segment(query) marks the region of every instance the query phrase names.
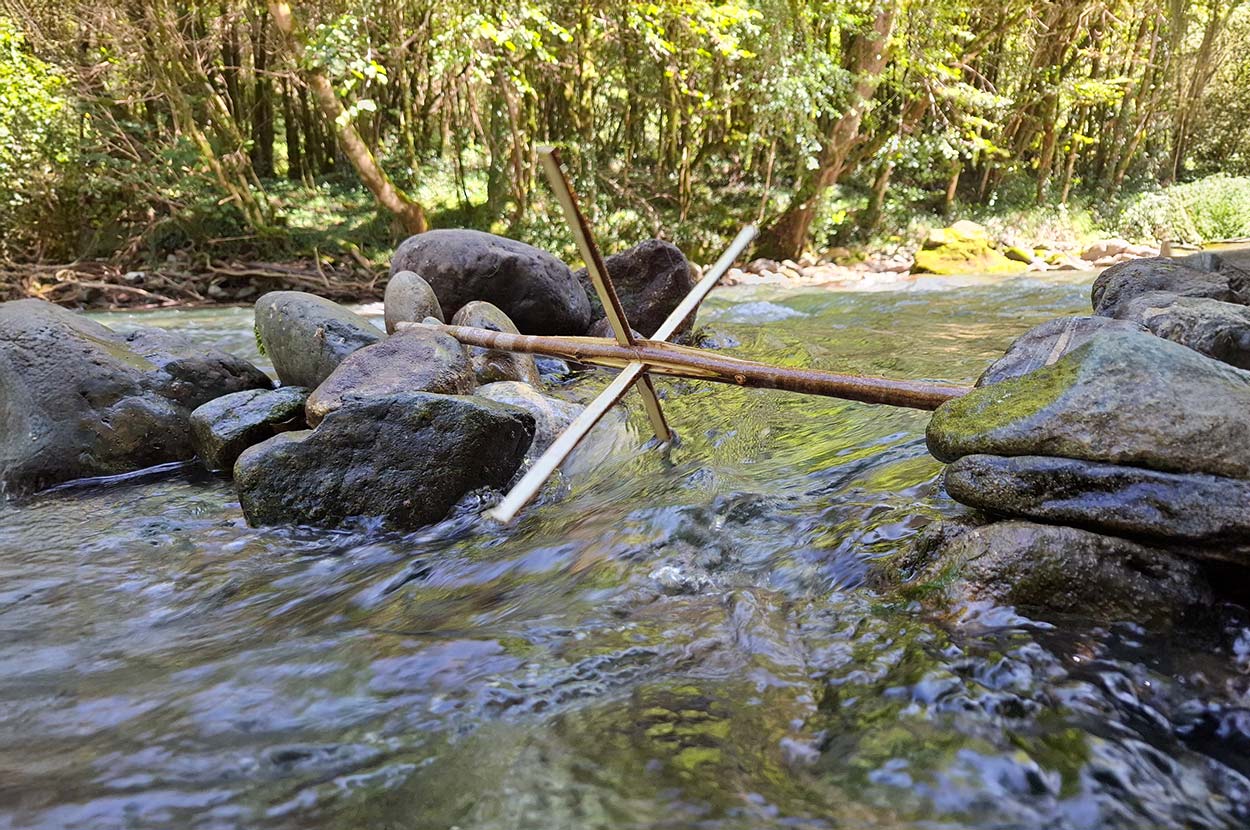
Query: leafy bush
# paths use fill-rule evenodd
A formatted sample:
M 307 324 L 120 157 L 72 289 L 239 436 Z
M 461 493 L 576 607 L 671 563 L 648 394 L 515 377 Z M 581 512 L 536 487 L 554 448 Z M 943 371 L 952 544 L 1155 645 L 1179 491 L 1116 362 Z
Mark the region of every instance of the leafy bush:
M 1130 197 L 1119 209 L 1113 223 L 1123 235 L 1134 238 L 1155 239 L 1160 232 L 1167 232 L 1174 241 L 1199 243 L 1250 236 L 1250 178 L 1217 175 Z

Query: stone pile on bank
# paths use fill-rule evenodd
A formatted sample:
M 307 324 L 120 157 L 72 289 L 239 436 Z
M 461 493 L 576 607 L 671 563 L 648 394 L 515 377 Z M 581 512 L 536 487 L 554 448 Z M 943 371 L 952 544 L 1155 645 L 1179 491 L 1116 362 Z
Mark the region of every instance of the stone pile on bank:
M 1113 618 L 1171 619 L 1186 610 L 1207 607 L 1213 594 L 1206 563 L 1222 563 L 1219 567 L 1250 568 L 1250 370 L 1250 311 L 1246 272 L 1222 258 L 1207 256 L 1185 260 L 1148 259 L 1111 267 L 1093 284 L 1091 317 L 1059 318 L 1027 332 L 983 375 L 974 391 L 939 408 L 928 427 L 927 440 L 932 455 L 947 463 L 945 489 L 956 500 L 1001 521 L 947 526 L 920 541 L 918 585 L 938 589 L 939 595 Z
M 395 251 L 384 307 L 385 332 L 367 319 L 325 298 L 298 291 L 272 291 L 255 302 L 255 331 L 260 350 L 270 359 L 281 386 L 248 362 L 155 329 L 120 335 L 77 314 L 35 299 L 0 304 L 0 492 L 13 497 L 77 478 L 123 473 L 196 456 L 210 470 L 232 473 L 245 516 L 254 524 L 300 523 L 332 527 L 360 523 L 406 530 L 440 520 L 465 496 L 480 488 L 504 489 L 528 458 L 541 453 L 581 410 L 577 405 L 550 396 L 535 356 L 464 347 L 445 333 L 403 323 L 445 322 L 513 333 L 582 335 L 603 319 L 579 276 L 556 258 L 532 246 L 477 231 L 448 229 L 411 237 Z M 651 331 L 691 288 L 695 272 L 677 247 L 652 239 L 607 260 L 630 319 Z M 558 360 L 541 364 L 563 376 L 569 369 Z
M 252 524 L 293 522 L 333 526 L 364 517 L 393 528 L 408 529 L 439 520 L 471 490 L 505 488 L 527 458 L 540 454 L 581 409 L 547 394 L 534 356 L 465 346 L 440 331 L 403 324 L 451 318 L 451 324 L 524 334 L 585 334 L 603 313 L 591 300 L 582 279 L 550 254 L 519 242 L 474 231 L 434 231 L 405 241 L 395 253 L 383 311 L 387 334 L 364 330 L 370 323 L 308 295 L 265 296 L 257 304 L 257 336 L 280 376 L 294 372 L 303 380 L 315 365 L 319 376 L 306 402 L 305 419 L 310 429 L 280 432 L 241 453 L 232 469 L 243 509 Z M 628 316 L 648 328 L 663 320 L 693 285 L 693 271 L 678 248 L 653 239 L 606 260 Z

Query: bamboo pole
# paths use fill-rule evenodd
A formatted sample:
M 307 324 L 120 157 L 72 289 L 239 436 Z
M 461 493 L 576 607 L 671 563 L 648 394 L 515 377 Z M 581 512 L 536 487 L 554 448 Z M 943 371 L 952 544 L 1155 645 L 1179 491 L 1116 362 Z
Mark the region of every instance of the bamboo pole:
M 970 391 L 968 387 L 837 373 L 823 370 L 771 365 L 655 340 L 636 340 L 634 346 L 621 346 L 605 338 L 524 335 L 460 326 L 412 323 L 400 326 L 422 325 L 444 331 L 463 344 L 503 351 L 542 354 L 606 368 L 622 368 L 640 362 L 648 373 L 725 383 L 751 388 L 771 389 L 832 397 L 867 403 L 931 410 Z
M 536 461 L 499 504 L 487 512 L 486 516 L 506 524 L 512 521 L 520 510 L 535 497 L 545 483 L 578 444 L 603 416 L 609 408 L 620 400 L 635 380 L 644 375 L 644 363 L 634 361 L 627 364 L 610 385 L 586 407 Z M 747 226 L 738 234 L 729 247 L 692 290 L 665 320 L 654 335 L 656 340 L 667 340 L 695 310 L 756 235 L 755 226 Z
M 636 343 L 623 307 L 608 274 L 602 255 L 564 172 L 557 148 L 539 147 L 538 153 L 553 191 L 561 207 L 587 269 L 588 275 L 599 297 L 617 342 L 620 346 L 631 347 Z M 657 439 L 663 443 L 671 440 L 671 432 L 650 379 L 644 373 L 639 379 L 638 390 Z

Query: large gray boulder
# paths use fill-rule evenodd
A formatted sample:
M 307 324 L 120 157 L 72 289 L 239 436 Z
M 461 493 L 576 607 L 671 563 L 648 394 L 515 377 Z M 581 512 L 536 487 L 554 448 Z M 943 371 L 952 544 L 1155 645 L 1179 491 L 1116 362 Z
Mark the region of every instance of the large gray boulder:
M 646 337 L 651 337 L 668 316 L 695 285 L 694 271 L 681 250 L 671 243 L 657 239 L 651 239 L 607 258 L 605 265 L 631 326 Z M 593 319 L 604 319 L 604 311 L 585 268 L 576 273 L 591 301 Z M 678 334 L 686 332 L 693 324 L 693 315 L 678 328 Z
M 464 494 L 482 487 L 504 487 L 520 465 L 533 435 L 533 417 L 521 410 L 473 396 L 448 396 L 415 391 L 376 397 L 350 399 L 329 414 L 316 430 L 282 433 L 243 452 L 233 470 L 242 509 L 252 525 L 295 523 L 334 527 L 356 517 L 374 518 L 390 529 L 411 529 L 440 520 Z
M 1156 257 L 1135 260 L 1115 265 L 1102 272 L 1094 281 L 1091 292 L 1092 305 L 1096 316 L 1123 317 L 1119 307 L 1138 296 L 1159 291 L 1189 297 L 1203 297 L 1228 302 L 1247 303 L 1250 298 L 1236 273 L 1221 271 L 1209 272 L 1191 268 L 1171 258 Z
M 517 241 L 479 231 L 464 229 L 443 229 L 410 237 L 398 247 L 391 261 L 391 275 L 410 270 L 420 275 L 433 289 L 444 313 L 452 315 L 471 300 L 485 300 L 499 307 L 522 332 L 529 334 L 582 334 L 591 322 L 588 298 L 567 265 L 547 252 Z
M 260 346 L 271 361 L 282 385 L 315 388 L 350 354 L 383 338 L 385 334 L 366 319 L 325 298 L 299 291 L 278 291 L 265 294 L 257 300 L 255 307 L 255 327 Z
M 153 330 L 123 336 L 89 319 L 40 300 L 29 299 L 0 304 L 0 491 L 16 495 L 80 477 L 116 474 L 193 456 L 189 427 L 190 410 L 217 397 L 246 389 L 271 387 L 269 378 L 250 363 L 221 351 L 200 347 L 176 335 Z
M 308 397 L 306 412 L 309 425 L 316 426 L 330 412 L 342 405 L 345 398 L 381 396 L 408 391 L 419 391 L 448 394 L 468 394 L 476 385 L 471 364 L 463 346 L 449 335 L 430 329 L 417 327 L 407 329 L 349 355 Z
M 536 386 L 541 385 L 541 378 L 534 356 L 530 354 L 489 349 L 473 346 L 467 349 L 478 384 L 487 384 L 504 381 L 518 381 Z M 519 335 L 519 330 L 502 310 L 490 303 L 482 301 L 473 301 L 462 307 L 452 318 L 452 325 L 471 327 Z
M 1106 332 L 1052 364 L 1023 376 L 976 389 L 939 407 L 931 420 L 926 435 L 930 452 L 946 463 L 970 454 L 1057 456 L 1149 468 L 1167 472 L 1200 473 L 1250 479 L 1250 374 L 1153 335 L 1132 332 Z
M 529 452 L 533 457 L 543 452 L 569 425 L 582 409 L 579 405 L 544 395 L 528 384 L 516 381 L 498 381 L 478 387 L 474 394 L 494 401 L 523 409 L 531 414 L 535 421 L 535 433 Z
M 1208 298 L 1183 296 L 1161 292 L 1152 292 L 1138 296 L 1115 307 L 1115 315 L 1123 320 L 1142 324 L 1155 335 L 1178 343 L 1239 368 L 1250 369 L 1250 307 Z
M 384 295 L 384 322 L 387 333 L 392 335 L 397 329 L 397 325 L 402 322 L 421 322 L 429 316 L 445 323 L 445 318 L 437 297 L 432 288 L 423 278 L 411 271 L 401 271 L 392 275 L 387 284 Z
M 305 427 L 304 408 L 310 390 L 302 387 L 283 387 L 273 390 L 247 390 L 219 397 L 195 409 L 190 416 L 191 437 L 196 454 L 209 471 L 230 470 L 242 451 L 278 433 Z
M 1127 620 L 1139 623 L 1162 624 L 1174 621 L 1185 612 L 1209 607 L 1214 597 L 1198 563 L 1168 550 L 1074 528 L 1019 521 L 1003 521 L 945 536 L 907 589 L 927 601 L 953 603 L 982 601 L 1045 614 L 1072 614 L 1103 621 Z
M 1191 554 L 1206 558 L 1238 560 L 1250 564 L 1246 550 L 1233 547 L 1250 543 L 1250 481 L 1200 474 L 1166 473 L 1138 468 L 1053 457 L 970 455 L 954 461 L 945 472 L 946 491 L 959 502 L 989 512 L 1090 529 L 1122 536 L 1143 537 L 1206 545 L 1193 548 Z
M 1086 343 L 1099 333 L 1112 330 L 1145 332 L 1146 328 L 1135 322 L 1095 316 L 1057 317 L 1033 328 L 1013 341 L 1003 356 L 986 369 L 977 382 L 976 386 L 985 386 L 1023 375 L 1052 364 L 1068 353 Z

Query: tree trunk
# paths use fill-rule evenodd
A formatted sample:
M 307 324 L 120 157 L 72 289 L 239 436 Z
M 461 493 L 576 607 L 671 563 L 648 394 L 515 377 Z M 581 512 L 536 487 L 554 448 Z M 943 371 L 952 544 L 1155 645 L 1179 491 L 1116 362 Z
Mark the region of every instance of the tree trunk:
M 865 112 L 875 93 L 881 74 L 889 59 L 889 43 L 898 9 L 898 0 L 885 0 L 877 7 L 870 32 L 853 34 L 847 48 L 843 65 L 855 76 L 854 87 L 846 109 L 829 130 L 820 157 L 817 175 L 803 182 L 785 212 L 762 234 L 759 249 L 762 255 L 780 259 L 794 259 L 801 255 L 820 199 L 828 188 L 837 183 L 844 170 L 847 157 L 859 137 L 860 126 Z
M 251 147 L 250 152 L 253 168 L 259 177 L 271 179 L 274 175 L 274 123 L 273 86 L 269 71 L 267 33 L 269 18 L 267 10 L 262 10 L 253 33 L 253 58 L 254 76 L 251 121 Z
M 419 235 L 429 229 L 423 207 L 394 185 L 380 165 L 348 116 L 324 70 L 319 67 L 309 67 L 301 70 L 307 84 L 326 121 L 336 132 L 341 150 L 356 171 L 359 178 L 374 196 L 378 204 L 394 215 L 406 232 Z M 290 4 L 285 0 L 268 0 L 269 9 L 278 30 L 284 36 L 297 63 L 302 63 L 304 56 L 303 36 L 298 32 Z

